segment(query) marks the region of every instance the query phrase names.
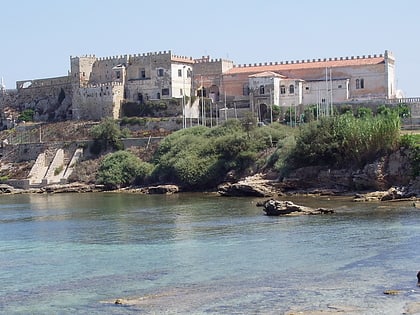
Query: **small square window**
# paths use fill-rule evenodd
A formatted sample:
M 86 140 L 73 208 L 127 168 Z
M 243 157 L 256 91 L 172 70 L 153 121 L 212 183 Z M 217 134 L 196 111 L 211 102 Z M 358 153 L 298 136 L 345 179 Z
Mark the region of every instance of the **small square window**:
M 159 69 L 157 70 L 157 74 L 160 78 L 161 77 L 164 75 L 164 69 Z
M 342 85 L 338 85 L 338 88 L 341 89 L 342 87 Z

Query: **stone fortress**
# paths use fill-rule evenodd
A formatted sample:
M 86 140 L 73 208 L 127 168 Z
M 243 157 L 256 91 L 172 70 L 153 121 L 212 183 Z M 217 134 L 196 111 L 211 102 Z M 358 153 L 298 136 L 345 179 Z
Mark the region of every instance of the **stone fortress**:
M 233 61 L 208 57 L 196 58 L 175 55 L 170 51 L 147 53 L 99 58 L 94 55 L 70 57 L 70 70 L 66 76 L 42 79 L 17 81 L 15 90 L 5 90 L 3 86 L 0 98 L 0 107 L 3 113 L 3 119 L 12 119 L 8 113 L 14 109 L 18 112 L 28 108 L 35 110 L 35 120 L 42 121 L 73 120 L 99 120 L 104 117 L 121 118 L 123 114 L 120 106 L 127 102 L 141 104 L 148 102 L 161 102 L 167 100 L 178 100 L 174 113 L 185 118 L 200 118 L 203 112 L 200 108 L 199 98 L 207 99 L 213 106 L 214 115 L 226 118 L 251 110 L 260 121 L 268 118 L 268 110 L 274 106 L 285 108 L 301 105 L 319 105 L 327 111 L 332 105 L 354 101 L 382 100 L 392 100 L 398 98 L 395 81 L 395 59 L 392 53 L 387 51 L 383 54 L 320 59 L 316 59 L 237 65 Z
M 124 108 L 130 105 L 136 109 L 146 106 L 165 108 L 165 113 L 158 112 L 160 116 L 175 118 L 178 130 L 181 119 L 183 128 L 196 122 L 206 124 L 206 119 L 216 117 L 221 120 L 243 117 L 251 112 L 259 122 L 272 121 L 273 106 L 278 106 L 282 112 L 307 105 L 316 105 L 321 114 L 328 115 L 332 110 L 332 105 L 367 103 L 410 103 L 411 109 L 420 112 L 420 99 L 401 99 L 396 90 L 395 77 L 395 58 L 391 52 L 374 55 L 236 65 L 232 60 L 211 59 L 208 55 L 197 59 L 175 55 L 169 51 L 99 58 L 93 55 L 70 58 L 70 71 L 65 76 L 32 80 L 16 81 L 16 89 L 6 89 L 2 81 L 0 87 L 0 109 L 2 129 L 11 127 L 31 129 L 40 135 L 38 141 L 3 142 L 1 162 L 35 161 L 27 178 L 9 181 L 14 187 L 31 188 L 66 183 L 76 163 L 83 156 L 83 149 L 74 141 L 67 143 L 45 143 L 41 141 L 42 124 L 14 124 L 17 117 L 23 110 L 33 110 L 35 122 L 74 121 L 98 121 L 106 117 L 117 119 L 126 115 Z

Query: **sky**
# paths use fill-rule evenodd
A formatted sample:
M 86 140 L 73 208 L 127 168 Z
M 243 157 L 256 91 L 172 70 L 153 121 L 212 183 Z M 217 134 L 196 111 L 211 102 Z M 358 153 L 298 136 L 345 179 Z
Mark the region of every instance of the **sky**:
M 420 97 L 420 78 L 416 78 L 420 71 L 420 0 L 354 0 L 350 1 L 314 0 L 289 1 L 283 0 L 215 0 L 211 1 L 175 0 L 71 0 L 0 0 L 0 76 L 7 88 L 15 88 L 17 81 L 63 76 L 70 70 L 70 56 L 94 55 L 101 57 L 171 50 L 173 54 L 197 58 L 207 56 L 232 60 L 236 64 L 240 64 L 381 54 L 387 50 L 392 52 L 396 59 L 396 71 L 397 89 L 402 90 L 406 97 Z

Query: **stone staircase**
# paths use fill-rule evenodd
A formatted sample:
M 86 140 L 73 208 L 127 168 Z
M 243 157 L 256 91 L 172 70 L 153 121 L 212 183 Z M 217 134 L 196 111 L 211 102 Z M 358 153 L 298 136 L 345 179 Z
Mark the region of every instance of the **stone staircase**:
M 77 162 L 83 155 L 83 148 L 77 148 L 72 154 L 70 159 L 66 158 L 65 150 L 61 148 L 52 152 L 48 151 L 39 154 L 28 176 L 30 187 L 40 187 L 52 184 L 62 184 L 66 183 L 68 178 L 74 169 Z

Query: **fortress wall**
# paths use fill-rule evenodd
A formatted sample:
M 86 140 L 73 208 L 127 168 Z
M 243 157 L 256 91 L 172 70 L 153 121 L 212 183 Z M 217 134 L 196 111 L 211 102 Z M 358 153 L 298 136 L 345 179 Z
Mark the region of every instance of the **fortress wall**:
M 65 120 L 71 118 L 71 106 L 72 88 L 68 81 L 59 79 L 60 80 L 54 81 L 58 84 L 48 84 L 32 86 L 27 88 L 22 88 L 13 93 L 8 93 L 0 97 L 0 106 L 4 111 L 4 118 L 8 118 L 10 112 L 19 112 L 28 109 L 32 109 L 36 112 L 34 117 L 35 121 L 44 121 Z M 18 117 L 12 117 L 15 119 Z
M 120 107 L 124 96 L 124 87 L 121 83 L 115 82 L 114 83 L 93 85 L 78 89 L 73 95 L 73 115 L 74 119 L 86 119 L 99 120 L 104 117 L 119 118 Z
M 61 76 L 63 77 L 59 77 L 40 79 L 29 80 L 17 81 L 16 83 L 16 87 L 19 92 L 26 91 L 30 91 L 35 88 L 49 88 L 55 86 L 67 85 L 70 84 L 70 76 Z

